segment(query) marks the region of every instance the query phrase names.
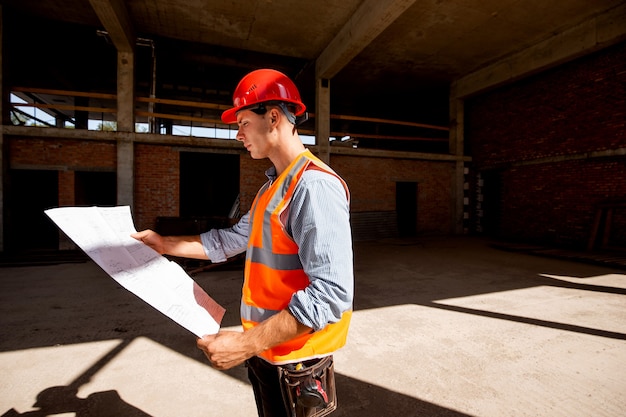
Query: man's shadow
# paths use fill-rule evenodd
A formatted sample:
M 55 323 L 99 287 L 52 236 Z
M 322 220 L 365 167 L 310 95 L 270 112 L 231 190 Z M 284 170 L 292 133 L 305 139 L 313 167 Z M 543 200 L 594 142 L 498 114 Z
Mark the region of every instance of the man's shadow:
M 124 401 L 115 390 L 105 391 L 93 393 L 84 399 L 77 396 L 78 388 L 71 386 L 56 386 L 45 389 L 38 394 L 36 401 L 33 405 L 37 410 L 20 413 L 13 409 L 4 413 L 1 417 L 15 417 L 20 416 L 41 417 L 65 413 L 75 413 L 75 417 L 150 417 L 150 415 Z
M 150 417 L 150 415 L 135 407 L 125 402 L 115 390 L 111 390 L 93 393 L 85 398 L 79 398 L 77 394 L 80 387 L 90 381 L 92 377 L 126 347 L 131 343 L 132 339 L 126 339 L 116 346 L 71 383 L 65 386 L 56 386 L 45 389 L 39 393 L 33 406 L 36 410 L 19 413 L 13 407 L 0 417 L 15 417 L 19 416 L 42 417 L 65 413 L 75 413 L 75 417 Z

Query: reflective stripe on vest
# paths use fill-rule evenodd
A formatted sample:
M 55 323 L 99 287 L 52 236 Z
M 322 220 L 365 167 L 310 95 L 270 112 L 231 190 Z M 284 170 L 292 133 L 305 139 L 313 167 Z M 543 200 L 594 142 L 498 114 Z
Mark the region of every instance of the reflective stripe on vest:
M 287 307 L 294 293 L 307 287 L 310 283 L 298 256 L 298 246 L 286 232 L 280 220 L 281 213 L 288 207 L 296 186 L 305 170 L 314 164 L 315 168 L 336 176 L 344 186 L 348 200 L 349 196 L 347 187 L 340 177 L 307 150 L 292 162 L 276 180 L 263 186 L 255 198 L 250 211 L 251 228 L 246 258 L 241 308 L 241 319 L 245 331 L 276 314 Z M 323 356 L 329 354 L 345 344 L 351 311 L 343 313 L 342 319 L 338 323 L 330 324 L 320 331 L 304 335 L 272 348 L 260 354 L 269 361 L 277 364 Z

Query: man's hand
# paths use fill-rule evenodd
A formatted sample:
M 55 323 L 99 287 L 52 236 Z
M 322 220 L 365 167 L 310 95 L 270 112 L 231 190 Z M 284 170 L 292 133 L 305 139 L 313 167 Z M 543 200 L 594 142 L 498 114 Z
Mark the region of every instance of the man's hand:
M 159 234 L 149 229 L 135 233 L 130 236 L 142 242 L 156 251 L 160 254 L 165 254 L 164 242 L 163 237 Z
M 161 255 L 165 254 L 179 257 L 201 259 L 209 260 L 202 246 L 200 235 L 186 236 L 163 236 L 149 229 L 139 232 L 131 234 L 132 237 L 142 242 L 153 249 Z
M 270 348 L 304 334 L 312 331 L 312 329 L 298 322 L 288 310 L 283 310 L 264 321 L 246 332 L 221 331 L 214 335 L 205 336 L 197 341 L 197 345 L 216 369 L 225 370 L 240 364 L 251 357 L 257 355 Z
M 202 350 L 214 368 L 221 370 L 229 369 L 242 363 L 249 358 L 259 353 L 249 344 L 245 333 L 230 331 L 221 331 L 214 335 L 209 335 L 197 340 L 197 347 Z

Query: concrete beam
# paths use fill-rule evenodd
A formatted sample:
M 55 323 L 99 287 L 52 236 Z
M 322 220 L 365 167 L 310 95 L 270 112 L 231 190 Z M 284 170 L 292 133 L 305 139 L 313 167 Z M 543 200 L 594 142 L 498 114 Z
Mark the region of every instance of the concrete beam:
M 366 149 L 360 148 L 356 149 L 351 147 L 337 146 L 331 146 L 330 151 L 331 155 L 343 155 L 359 157 L 385 158 L 398 159 L 420 160 L 455 163 L 460 161 L 465 162 L 471 162 L 472 158 L 468 156 L 441 154 L 422 153 L 418 152 L 400 151 L 392 151 L 372 149 Z M 314 151 L 315 147 L 311 150 Z
M 365 0 L 316 60 L 316 78 L 323 78 L 330 79 L 334 76 L 384 30 L 409 8 L 416 0 Z
M 549 68 L 620 42 L 626 39 L 626 3 L 622 4 L 595 17 L 563 31 L 531 47 L 497 61 L 493 64 L 469 74 L 456 81 L 457 98 L 464 98 Z
M 365 0 L 316 60 L 316 124 L 315 128 L 316 140 L 320 150 L 319 158 L 328 163 L 330 158 L 330 88 L 326 86 L 335 75 L 368 45 L 374 39 L 413 4 L 416 0 Z
M 133 52 L 135 47 L 135 36 L 134 29 L 123 0 L 89 0 L 91 5 L 115 46 L 118 52 Z

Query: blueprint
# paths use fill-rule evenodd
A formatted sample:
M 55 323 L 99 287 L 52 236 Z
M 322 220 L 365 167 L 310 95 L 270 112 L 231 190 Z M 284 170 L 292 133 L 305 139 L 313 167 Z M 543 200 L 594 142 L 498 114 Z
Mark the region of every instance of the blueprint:
M 218 333 L 225 310 L 208 295 L 177 263 L 169 260 L 130 235 L 136 232 L 129 205 L 116 207 L 65 207 L 51 209 L 44 211 L 71 240 L 77 245 L 97 264 L 119 284 L 198 337 Z

